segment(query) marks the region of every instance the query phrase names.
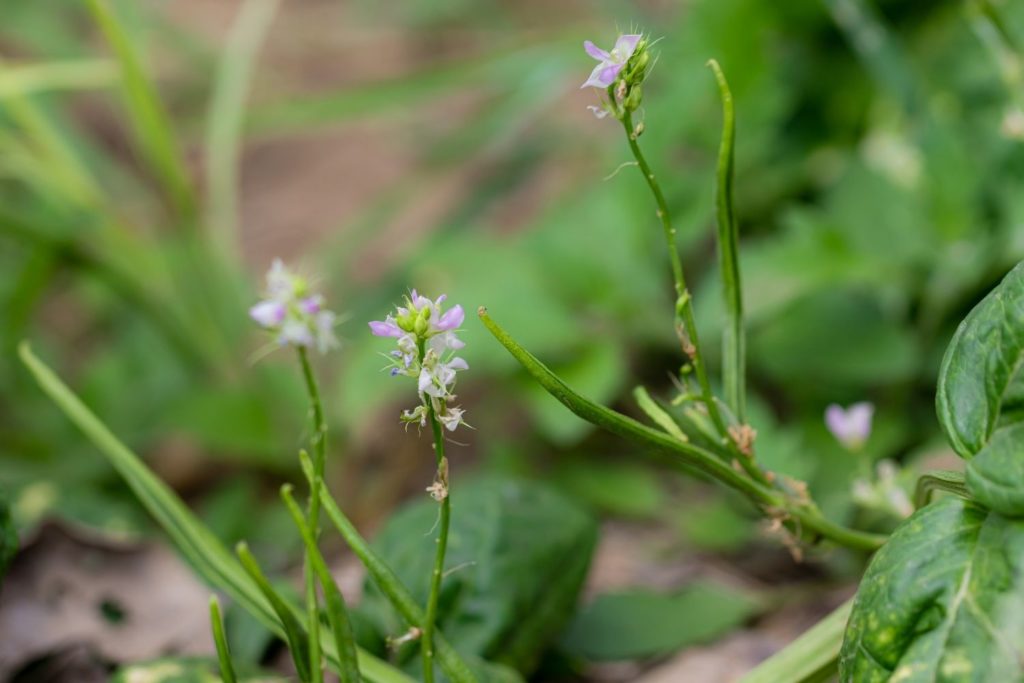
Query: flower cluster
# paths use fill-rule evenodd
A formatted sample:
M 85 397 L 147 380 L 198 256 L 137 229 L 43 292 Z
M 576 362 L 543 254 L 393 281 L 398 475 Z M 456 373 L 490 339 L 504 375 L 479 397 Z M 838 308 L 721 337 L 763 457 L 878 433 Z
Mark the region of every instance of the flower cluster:
M 333 332 L 336 317 L 334 313 L 323 308 L 325 301 L 322 295 L 310 291 L 307 281 L 287 268 L 280 259 L 275 259 L 266 277 L 266 289 L 265 298 L 250 308 L 249 315 L 260 326 L 274 333 L 279 344 L 301 347 L 315 347 L 323 354 L 338 344 Z
M 649 41 L 641 34 L 620 35 L 612 49 L 608 51 L 599 48 L 590 41 L 584 41 L 584 48 L 587 54 L 599 62 L 581 88 L 594 87 L 606 93 L 607 99 L 602 98 L 601 105 L 587 107 L 600 119 L 610 114 L 621 120 L 626 112 L 632 112 L 639 108 L 642 97 L 641 86 L 646 76 L 650 58 L 648 49 Z
M 442 425 L 451 432 L 463 423 L 463 409 L 452 405 L 457 371 L 468 369 L 467 361 L 453 354 L 465 345 L 455 334 L 465 318 L 464 310 L 458 304 L 445 311 L 441 308 L 447 295 L 431 300 L 412 290 L 406 300 L 406 305 L 399 307 L 383 321 L 375 321 L 368 323 L 372 333 L 377 336 L 396 338 L 398 348 L 390 352 L 391 365 L 390 372 L 392 376 L 401 375 L 416 378 L 421 404 L 414 409 L 404 411 L 401 420 L 426 426 L 431 407 Z

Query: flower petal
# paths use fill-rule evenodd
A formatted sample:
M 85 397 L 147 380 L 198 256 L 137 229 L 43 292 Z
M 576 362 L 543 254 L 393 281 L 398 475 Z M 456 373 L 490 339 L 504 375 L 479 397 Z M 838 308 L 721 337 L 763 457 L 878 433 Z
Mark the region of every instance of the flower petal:
M 591 41 L 588 40 L 583 43 L 586 53 L 593 58 L 599 61 L 605 61 L 610 60 L 610 56 L 608 52 L 599 48 Z
M 283 320 L 286 314 L 286 307 L 281 303 L 274 300 L 266 300 L 258 303 L 249 309 L 249 314 L 252 319 L 263 328 L 273 328 L 280 324 Z
M 595 67 L 589 77 L 588 80 L 581 85 L 581 89 L 588 87 L 606 88 L 612 83 L 614 79 L 607 81 L 603 81 L 602 77 L 609 64 L 608 62 L 602 62 Z
M 372 321 L 368 323 L 373 335 L 384 337 L 391 337 L 400 338 L 406 333 L 389 317 L 386 321 Z
M 622 61 L 623 63 L 628 60 L 635 50 L 637 45 L 642 38 L 642 34 L 629 34 L 618 37 L 613 50 Z
M 436 324 L 435 328 L 440 331 L 446 331 L 456 329 L 463 323 L 465 316 L 464 309 L 460 305 L 456 305 L 441 315 Z

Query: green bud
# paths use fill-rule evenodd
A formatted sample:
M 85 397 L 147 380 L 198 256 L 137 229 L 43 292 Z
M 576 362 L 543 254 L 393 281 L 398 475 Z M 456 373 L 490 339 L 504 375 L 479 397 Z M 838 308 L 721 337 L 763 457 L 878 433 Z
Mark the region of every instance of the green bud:
M 396 317 L 395 322 L 404 332 L 413 332 L 416 320 L 412 314 L 404 314 Z
M 630 90 L 623 104 L 624 108 L 630 111 L 634 111 L 639 108 L 642 98 L 642 89 L 640 85 L 636 83 Z
M 425 335 L 429 328 L 429 324 L 430 308 L 424 308 L 419 313 L 414 322 L 413 331 L 417 336 L 422 337 Z

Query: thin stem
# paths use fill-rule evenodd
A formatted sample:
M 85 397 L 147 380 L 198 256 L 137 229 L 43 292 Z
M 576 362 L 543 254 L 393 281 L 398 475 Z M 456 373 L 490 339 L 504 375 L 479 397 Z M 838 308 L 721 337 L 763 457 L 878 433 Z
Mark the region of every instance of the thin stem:
M 438 418 L 432 400 L 428 397 L 427 404 L 429 420 L 431 424 L 437 468 L 436 481 L 440 488 L 435 495 L 440 495 L 440 516 L 435 559 L 430 579 L 430 587 L 421 636 L 424 683 L 434 683 L 434 641 L 435 625 L 443 575 L 450 520 L 450 495 L 448 483 L 448 464 L 445 456 L 444 447 L 443 427 Z M 422 364 L 425 354 L 425 342 L 421 339 L 418 344 L 419 356 Z
M 309 361 L 306 349 L 300 346 L 297 351 L 312 409 L 313 435 L 311 440 L 313 447 L 313 480 L 310 490 L 307 513 L 307 525 L 315 540 L 319 533 L 320 487 L 325 469 L 326 453 L 326 426 L 318 386 Z M 304 566 L 305 584 L 305 593 L 310 642 L 310 669 L 315 681 L 323 681 L 319 633 L 320 623 L 319 602 L 316 584 L 315 559 L 311 552 L 307 552 Z
M 810 532 L 845 546 L 870 551 L 878 549 L 885 541 L 886 537 L 845 528 L 824 518 L 814 506 L 795 502 L 778 490 L 755 481 L 729 466 L 713 453 L 690 442 L 685 442 L 585 398 L 571 388 L 540 361 L 520 345 L 488 315 L 485 308 L 477 310 L 481 320 L 492 334 L 545 390 L 579 417 L 610 432 L 633 440 L 672 456 L 661 459 L 666 463 L 687 470 L 699 470 L 743 494 L 765 512 L 782 519 L 790 519 L 797 531 Z
M 670 259 L 677 299 L 675 310 L 676 324 L 681 326 L 689 347 L 684 349 L 688 354 L 700 384 L 703 402 L 720 436 L 728 445 L 732 456 L 753 479 L 766 486 L 771 486 L 769 479 L 757 464 L 750 453 L 740 453 L 730 435 L 711 388 L 697 331 L 692 300 L 687 288 L 675 238 L 676 234 L 664 195 L 638 144 L 631 113 L 628 109 L 623 112 L 622 122 L 630 148 L 641 172 L 654 197 L 657 207 L 657 215 L 661 222 Z

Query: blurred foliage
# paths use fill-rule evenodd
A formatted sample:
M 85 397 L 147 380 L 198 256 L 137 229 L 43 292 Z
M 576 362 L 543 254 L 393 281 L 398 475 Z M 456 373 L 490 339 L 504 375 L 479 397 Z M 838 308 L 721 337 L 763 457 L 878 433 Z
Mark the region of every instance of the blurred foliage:
M 446 562 L 449 567 L 440 597 L 438 627 L 462 654 L 511 666 L 525 673 L 533 671 L 553 637 L 562 631 L 574 610 L 597 540 L 597 528 L 592 518 L 568 499 L 539 482 L 489 477 L 459 482 L 452 495 L 452 517 Z M 389 564 L 421 605 L 426 601 L 436 541 L 430 532 L 437 519 L 437 505 L 429 500 L 419 500 L 396 512 L 376 537 L 373 546 L 383 560 Z M 368 580 L 357 613 L 373 627 L 361 644 L 368 649 L 402 633 L 403 622 L 374 583 Z M 407 644 L 396 650 L 400 661 L 408 662 L 418 651 L 416 644 Z M 409 663 L 410 671 L 419 670 L 420 662 Z
M 580 610 L 567 630 L 561 645 L 569 655 L 593 661 L 609 661 L 639 659 L 668 654 L 684 647 L 708 642 L 740 625 L 764 608 L 763 600 L 752 594 L 709 582 L 696 582 L 673 594 L 665 594 L 645 589 L 638 589 L 602 594 Z
M 669 394 L 668 375 L 681 356 L 671 328 L 668 274 L 650 199 L 627 159 L 626 145 L 612 122 L 591 120 L 576 89 L 590 67 L 581 40 L 607 41 L 619 26 L 651 27 L 660 55 L 646 88 L 643 143 L 675 213 L 705 347 L 715 352 L 723 313 L 712 242 L 714 164 L 720 126 L 717 93 L 704 61 L 715 56 L 729 77 L 737 107 L 737 202 L 750 356 L 751 422 L 758 428 L 758 454 L 772 470 L 807 480 L 825 512 L 839 520 L 855 515 L 848 488 L 860 465 L 831 440 L 820 419 L 827 403 L 869 399 L 879 405 L 868 451 L 875 460 L 925 451 L 938 434 L 932 398 L 941 352 L 963 314 L 1024 254 L 1024 149 L 1012 115 L 1019 111 L 1024 5 L 1007 2 L 880 0 L 706 0 L 670 5 L 608 1 L 582 11 L 530 2 L 355 3 L 352 19 L 368 29 L 395 27 L 417 47 L 415 69 L 367 80 L 353 78 L 305 91 L 290 86 L 288 65 L 268 58 L 252 69 L 254 96 L 244 108 L 242 133 L 208 119 L 210 101 L 221 102 L 218 121 L 231 121 L 230 102 L 216 76 L 226 53 L 217 41 L 165 16 L 157 3 L 112 2 L 141 61 L 109 48 L 82 4 L 48 0 L 6 2 L 0 40 L 0 479 L 20 528 L 56 514 L 115 534 L 138 534 L 146 524 L 112 472 L 33 388 L 13 357 L 17 342 L 27 337 L 71 377 L 88 404 L 180 491 L 204 498 L 203 514 L 225 538 L 249 537 L 282 565 L 293 551 L 275 540 L 288 520 L 263 502 L 268 480 L 292 474 L 307 409 L 298 374 L 286 354 L 251 363 L 263 343 L 244 315 L 272 253 L 256 253 L 247 264 L 207 213 L 242 197 L 204 196 L 198 178 L 231 164 L 234 145 L 285 144 L 370 122 L 383 125 L 415 161 L 413 169 L 353 211 L 332 210 L 294 239 L 306 248 L 305 269 L 318 274 L 351 321 L 339 329 L 346 349 L 324 361 L 334 461 L 381 453 L 379 424 L 398 434 L 399 387 L 380 372 L 379 348 L 362 323 L 380 317 L 409 285 L 494 311 L 518 340 L 595 401 L 634 406 L 628 390 L 640 380 Z M 621 443 L 598 436 L 526 379 L 511 358 L 471 318 L 464 335 L 471 372 L 461 387 L 474 431 L 471 451 L 502 469 L 548 474 L 560 488 L 600 513 L 650 519 L 673 492 L 661 477 L 629 464 L 588 468 L 591 456 L 620 457 Z M 728 551 L 745 542 L 742 513 L 714 498 L 681 522 L 676 511 L 666 520 L 698 547 Z M 443 177 L 456 177 L 460 188 L 443 212 L 428 214 L 413 234 L 391 234 Z M 353 494 L 380 491 L 368 466 Z

